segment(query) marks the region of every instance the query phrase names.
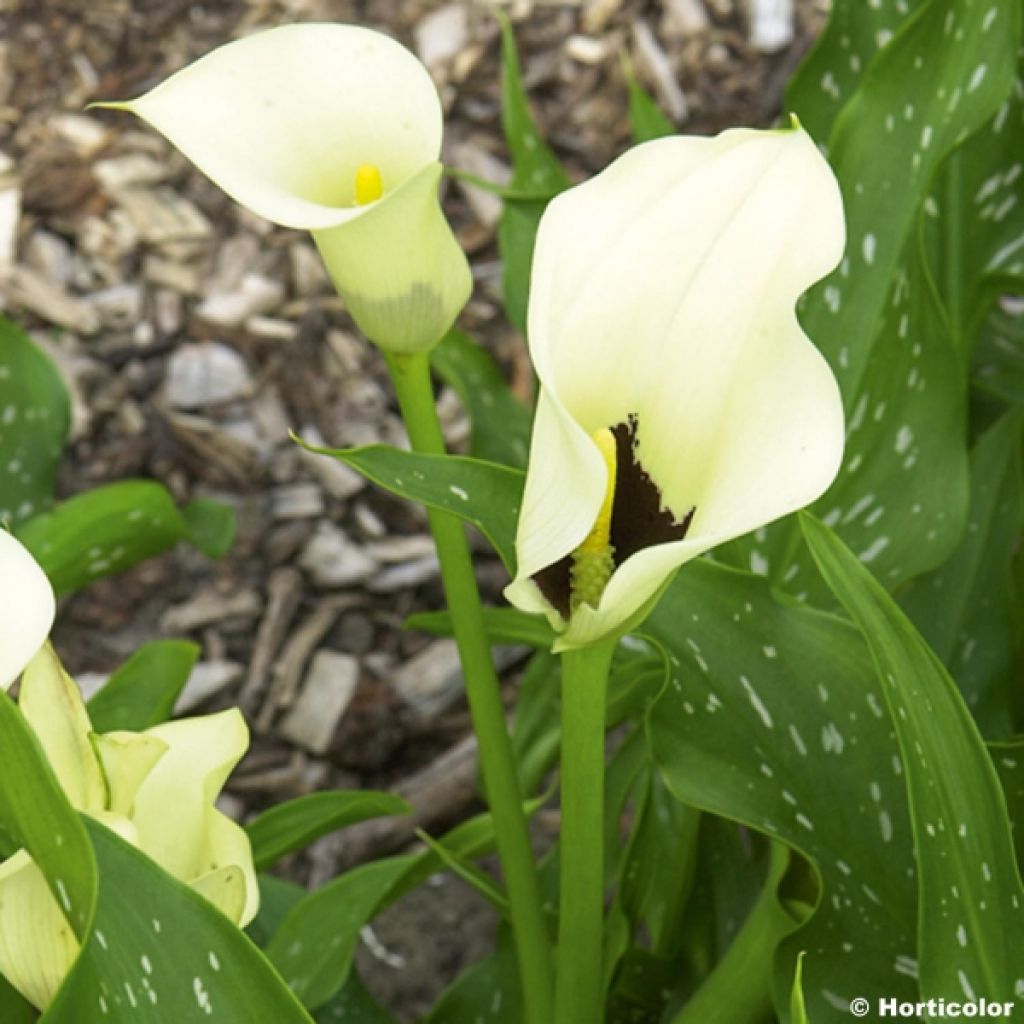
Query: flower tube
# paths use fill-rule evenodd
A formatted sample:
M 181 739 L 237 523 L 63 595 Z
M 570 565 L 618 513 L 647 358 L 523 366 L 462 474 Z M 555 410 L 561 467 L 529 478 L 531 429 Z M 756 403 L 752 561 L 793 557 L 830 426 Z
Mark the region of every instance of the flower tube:
M 242 928 L 257 914 L 259 897 L 249 840 L 242 828 L 215 808 L 213 803 L 228 775 L 248 747 L 248 730 L 238 709 L 165 723 L 142 732 L 94 733 L 78 688 L 47 644 L 30 663 L 23 673 L 19 705 L 72 807 L 96 819 L 141 850 L 172 875 L 187 883 Z M 0 973 L 32 1004 L 42 1010 L 49 1005 L 79 953 L 78 942 L 44 876 L 26 851 L 21 850 L 0 864 Z
M 594 178 L 553 200 L 541 221 L 534 260 L 528 320 L 530 350 L 541 384 L 517 539 L 518 571 L 505 596 L 523 611 L 544 613 L 560 635 L 555 650 L 583 647 L 636 625 L 679 566 L 715 546 L 809 504 L 830 485 L 841 463 L 844 429 L 839 387 L 827 363 L 798 325 L 794 304 L 806 289 L 836 266 L 844 249 L 845 231 L 840 191 L 827 163 L 802 128 L 777 131 L 731 130 L 713 138 L 671 137 L 635 147 Z
M 55 614 L 55 598 L 53 590 L 43 571 L 24 547 L 10 534 L 0 526 L 0 689 L 5 689 L 18 677 L 25 666 L 43 645 L 49 633 Z
M 428 350 L 441 339 L 470 295 L 471 279 L 466 258 L 456 242 L 438 203 L 442 115 L 439 97 L 427 71 L 411 53 L 389 37 L 362 27 L 332 24 L 298 24 L 272 29 L 220 46 L 136 100 L 98 105 L 131 111 L 149 123 L 236 201 L 273 223 L 311 231 L 337 289 L 360 329 L 380 347 L 399 354 Z

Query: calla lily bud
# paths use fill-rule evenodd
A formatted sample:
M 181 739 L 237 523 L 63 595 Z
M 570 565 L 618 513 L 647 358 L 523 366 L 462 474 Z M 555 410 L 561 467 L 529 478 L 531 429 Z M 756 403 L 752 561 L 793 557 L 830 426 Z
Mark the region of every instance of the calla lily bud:
M 36 735 L 56 777 L 73 807 L 104 824 L 217 906 L 229 918 L 243 928 L 257 913 L 259 897 L 249 840 L 242 828 L 215 808 L 213 802 L 248 745 L 248 730 L 238 710 L 166 723 L 140 733 L 123 731 L 97 735 L 93 730 L 79 690 L 47 644 L 24 670 L 19 701 L 20 710 Z M 0 974 L 32 1004 L 42 1010 L 49 1005 L 79 953 L 79 944 L 43 874 L 24 849 L 0 864 Z
M 0 525 L 0 689 L 7 689 L 46 641 L 55 616 L 55 598 L 53 590 L 43 571 L 24 547 Z
M 467 300 L 472 286 L 468 264 L 441 210 L 438 198 L 442 120 L 441 101 L 427 71 L 409 51 L 387 36 L 365 28 L 333 24 L 301 24 L 275 28 L 224 45 L 174 75 L 142 97 L 129 102 L 98 105 L 132 111 L 155 128 L 237 202 L 274 223 L 311 231 L 338 291 L 361 330 L 380 347 L 399 354 L 428 350 L 441 339 Z
M 555 198 L 541 220 L 534 259 L 528 321 L 530 350 L 541 385 L 517 538 L 518 572 L 505 594 L 519 609 L 545 614 L 559 634 L 556 651 L 580 647 L 623 632 L 637 624 L 681 564 L 720 544 L 813 502 L 830 484 L 840 467 L 844 434 L 841 394 L 830 368 L 798 324 L 794 304 L 804 291 L 836 266 L 844 249 L 845 229 L 840 192 L 830 168 L 806 133 L 796 125 L 784 131 L 731 130 L 714 138 L 672 137 L 637 146 L 591 180 Z

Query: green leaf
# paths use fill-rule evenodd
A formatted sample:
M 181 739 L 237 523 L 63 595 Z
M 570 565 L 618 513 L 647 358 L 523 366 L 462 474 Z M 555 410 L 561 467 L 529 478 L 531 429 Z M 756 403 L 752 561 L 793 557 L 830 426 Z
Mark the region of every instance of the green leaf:
M 501 25 L 503 78 L 502 93 L 502 119 L 504 135 L 512 158 L 513 172 L 510 187 L 534 192 L 545 192 L 552 197 L 569 186 L 569 179 L 557 158 L 538 131 L 531 116 L 523 85 L 513 30 L 507 17 L 499 15 Z M 548 200 L 519 200 L 505 199 L 498 233 L 498 242 L 502 260 L 503 290 L 508 318 L 521 331 L 525 332 L 530 270 L 538 225 Z
M 27 850 L 46 877 L 52 892 L 64 908 L 76 936 L 81 940 L 89 928 L 97 892 L 97 867 L 91 844 L 81 821 L 68 802 L 33 732 L 9 696 L 0 692 L 0 748 L 3 752 L 4 766 L 0 778 L 0 826 Z
M 84 818 L 100 868 L 100 891 L 95 922 L 82 953 L 40 1024 L 126 1024 L 130 1021 L 157 1024 L 215 1021 L 236 1024 L 271 1021 L 275 1024 L 309 1024 L 310 1019 L 281 979 L 276 975 L 260 952 L 229 919 L 193 890 L 174 879 L 100 823 Z
M 353 970 L 339 993 L 319 1010 L 313 1017 L 320 1024 L 382 1024 L 396 1024 L 395 1018 L 376 1003 L 362 982 L 357 972 Z
M 848 228 L 847 252 L 838 270 L 807 295 L 801 320 L 828 358 L 841 384 L 852 433 L 839 481 L 815 508 L 891 589 L 942 562 L 959 540 L 966 510 L 966 453 L 958 438 L 963 436 L 962 352 L 930 276 L 930 259 L 921 252 L 920 226 L 937 176 L 951 152 L 991 119 L 1008 94 L 1015 70 L 1020 14 L 1017 0 L 995 0 L 981 13 L 973 0 L 926 1 L 909 17 L 910 4 L 874 6 L 850 0 L 836 6 L 835 21 L 791 93 L 792 106 L 822 143 L 830 130 L 829 153 L 843 192 Z M 746 544 L 742 564 L 768 568 L 773 580 L 812 597 L 819 586 L 792 521 L 770 531 L 757 549 Z M 946 251 L 959 252 L 954 232 Z M 943 278 L 942 299 L 950 298 Z M 836 118 L 837 97 L 844 101 Z
M 813 865 L 820 896 L 814 916 L 782 944 L 775 960 L 773 992 L 778 1013 L 788 1006 L 796 957 L 803 948 L 816 951 L 804 968 L 808 1011 L 817 1024 L 848 1024 L 848 1014 L 838 1007 L 857 995 L 871 993 L 913 1000 L 917 990 L 910 973 L 916 957 L 916 889 L 903 766 L 869 656 L 858 630 L 836 617 L 777 600 L 766 580 L 701 559 L 685 566 L 643 626 L 666 654 L 668 682 L 647 716 L 647 734 L 653 760 L 676 800 L 753 828 L 798 850 Z M 701 941 L 693 950 L 708 949 L 701 963 L 710 968 L 721 944 Z M 697 895 L 708 885 L 706 870 L 698 866 Z M 737 889 L 734 874 L 723 865 L 727 888 Z M 723 922 L 708 927 L 723 935 Z
M 772 967 L 776 949 L 782 940 L 796 929 L 797 922 L 780 899 L 779 889 L 790 862 L 790 851 L 779 842 L 773 845 L 769 874 L 761 894 L 723 957 L 697 990 L 677 1014 L 672 1017 L 672 1024 L 731 1024 L 735 1021 L 760 1020 L 771 1011 Z
M 924 638 L 953 675 L 982 732 L 996 737 L 1012 733 L 1016 682 L 1010 674 L 1015 655 L 1021 647 L 1022 625 L 1011 565 L 1024 523 L 1024 486 L 1021 479 L 1021 437 L 1024 426 L 1024 409 L 1019 409 L 997 422 L 977 443 L 971 455 L 971 506 L 967 530 L 952 557 L 936 570 L 913 581 L 910 589 L 899 598 L 901 606 Z
M 491 645 L 526 645 L 542 650 L 549 650 L 555 639 L 554 632 L 542 616 L 529 615 L 514 608 L 502 607 L 484 607 L 483 612 L 485 628 Z M 450 613 L 446 611 L 433 612 L 418 612 L 407 617 L 403 624 L 404 628 L 418 630 L 438 636 L 448 636 L 453 635 Z
M 447 849 L 443 843 L 433 839 L 430 835 L 422 830 L 416 829 L 416 835 L 440 860 L 451 871 L 465 882 L 487 901 L 501 915 L 507 918 L 509 911 L 509 899 L 488 874 L 465 858 L 457 855 Z
M 116 670 L 107 682 L 87 704 L 88 712 L 95 731 L 102 733 L 119 730 L 142 731 L 168 720 L 180 693 L 187 681 L 200 652 L 198 645 L 185 641 L 153 641 L 143 646 Z
M 631 834 L 628 853 L 623 867 L 620 896 L 624 910 L 634 929 L 641 925 L 649 936 L 652 953 L 667 957 L 680 953 L 682 939 L 681 928 L 696 872 L 700 812 L 676 800 L 657 773 L 652 773 L 638 810 L 636 823 Z
M 57 467 L 70 425 L 70 402 L 62 381 L 54 365 L 21 330 L 8 320 L 0 318 L 0 522 L 15 527 L 28 518 L 46 509 L 51 504 Z
M 332 449 L 313 446 L 295 439 L 310 452 L 337 458 L 373 482 L 394 494 L 430 507 L 452 513 L 477 527 L 490 542 L 510 573 L 514 574 L 515 556 L 515 534 L 524 481 L 524 473 L 509 467 L 466 457 L 423 455 L 381 445 L 350 449 Z
M 417 859 L 411 856 L 400 856 L 375 861 L 347 872 L 300 900 L 287 915 L 265 950 L 269 958 L 305 1006 L 315 1011 L 336 995 L 348 976 L 362 926 L 370 920 L 386 896 Z
M 978 4 L 970 0 L 927 3 L 876 56 L 864 73 L 859 87 L 836 120 L 829 142 L 830 156 L 843 190 L 849 239 L 845 265 L 810 294 L 803 319 L 809 334 L 822 345 L 840 379 L 849 408 L 856 400 L 878 336 L 885 305 L 937 168 L 948 153 L 991 117 L 1008 94 L 1015 72 L 1020 13 L 1018 0 L 991 0 L 988 7 L 995 15 L 978 17 Z
M 399 797 L 389 793 L 368 791 L 330 791 L 308 794 L 276 805 L 261 814 L 245 827 L 252 844 L 256 870 L 265 870 L 288 854 L 307 845 L 320 837 L 358 822 L 378 817 L 409 814 L 412 808 Z
M 33 1024 L 38 1018 L 38 1013 L 33 1006 L 21 997 L 17 991 L 10 986 L 4 977 L 0 974 L 0 1019 L 6 1024 Z
M 827 25 L 812 49 L 788 84 L 786 91 L 786 109 L 796 112 L 805 127 L 815 139 L 827 140 L 836 119 L 847 102 L 854 94 L 879 51 L 890 46 L 894 38 L 920 9 L 926 6 L 931 0 L 902 0 L 898 3 L 883 2 L 867 3 L 862 0 L 834 0 Z
M 989 744 L 988 749 L 999 776 L 1010 814 L 1010 819 L 1017 856 L 1018 865 L 1024 864 L 1024 737 L 1018 737 L 1011 741 L 1002 741 Z
M 477 458 L 517 468 L 525 468 L 528 454 L 531 419 L 530 411 L 513 395 L 500 370 L 487 351 L 471 337 L 453 328 L 431 352 L 431 364 L 444 381 L 455 390 L 470 419 L 472 429 L 471 454 Z
M 422 1024 L 507 1024 L 521 1020 L 521 1002 L 515 954 L 509 931 L 503 927 L 498 930 L 495 952 L 472 966 L 451 985 L 425 1019 Z
M 69 593 L 100 578 L 122 571 L 139 562 L 165 551 L 181 540 L 191 539 L 190 529 L 164 485 L 148 480 L 129 480 L 106 485 L 68 499 L 49 512 L 25 522 L 15 533 L 41 565 L 59 594 Z
M 790 1024 L 810 1024 L 803 993 L 802 977 L 805 952 L 801 952 L 798 957 L 794 974 L 790 1005 Z
M 1009 404 L 1024 405 L 1024 315 L 1012 316 L 1001 310 L 996 310 L 985 325 L 975 352 L 973 371 L 973 383 L 976 388 L 994 396 Z
M 639 83 L 631 63 L 628 59 L 623 59 L 623 69 L 628 91 L 629 118 L 634 143 L 638 144 L 675 134 L 676 128 L 670 119 L 660 108 L 654 100 Z
M 1024 892 L 1015 858 L 1004 795 L 977 728 L 945 668 L 889 596 L 830 531 L 807 515 L 801 521 L 812 551 L 827 582 L 861 630 L 872 654 L 902 753 L 909 794 L 920 887 L 919 911 L 920 983 L 924 998 L 970 999 L 983 995 L 992 1001 L 1012 1000 L 1023 985 L 1018 951 L 1024 947 Z
M 227 553 L 234 542 L 236 531 L 236 522 L 233 510 L 220 502 L 207 499 L 194 499 L 181 511 L 187 539 L 201 552 L 211 558 L 219 558 Z

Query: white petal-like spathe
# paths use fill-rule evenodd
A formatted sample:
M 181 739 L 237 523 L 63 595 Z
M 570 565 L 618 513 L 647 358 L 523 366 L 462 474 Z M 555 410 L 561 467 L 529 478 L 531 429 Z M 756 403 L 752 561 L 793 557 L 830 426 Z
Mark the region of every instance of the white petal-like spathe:
M 65 918 L 42 873 L 25 851 L 20 851 L 0 865 L 0 972 L 35 1008 L 44 1009 L 51 1002 L 78 954 L 80 946 L 72 928 Z
M 89 812 L 106 809 L 108 798 L 106 780 L 91 739 L 92 726 L 78 686 L 64 669 L 51 645 L 46 644 L 24 670 L 19 699 L 19 708 L 36 735 L 51 767 L 71 805 L 77 810 Z
M 634 148 L 595 178 L 553 200 L 542 220 L 534 260 L 529 315 L 530 347 L 550 412 L 536 421 L 517 541 L 520 571 L 507 596 L 522 607 L 537 603 L 537 591 L 525 577 L 569 554 L 594 521 L 603 490 L 558 484 L 593 472 L 597 449 L 584 453 L 591 432 L 637 417 L 639 459 L 663 493 L 664 503 L 678 516 L 697 507 L 686 539 L 638 551 L 615 571 L 597 608 L 580 607 L 559 642 L 563 648 L 589 643 L 622 627 L 655 595 L 677 566 L 706 550 L 810 503 L 826 489 L 839 469 L 843 440 L 842 404 L 833 373 L 797 324 L 794 308 L 798 296 L 839 262 L 846 236 L 840 194 L 831 170 L 802 129 L 773 132 L 734 130 L 713 138 L 668 138 Z
M 222 46 L 134 101 L 101 105 L 132 111 L 156 128 L 236 201 L 275 223 L 312 231 L 335 286 L 362 331 L 383 349 L 404 353 L 428 350 L 440 340 L 468 299 L 472 283 L 468 265 L 441 210 L 438 197 L 442 119 L 440 100 L 428 72 L 408 50 L 382 33 L 351 25 L 305 24 L 278 27 Z M 356 169 L 370 164 L 380 171 L 383 197 L 362 205 L 355 204 Z
M 276 224 L 312 230 L 335 226 L 365 212 L 354 205 L 355 171 L 363 163 L 378 166 L 387 193 L 440 156 L 442 113 L 437 91 L 425 68 L 409 51 L 388 36 L 359 26 L 311 23 L 278 27 L 223 45 L 180 71 L 137 100 L 112 106 L 132 110 L 165 136 L 223 190 L 241 204 Z
M 135 795 L 133 820 L 138 830 L 140 848 L 170 873 L 181 880 L 189 881 L 209 871 L 207 833 L 214 801 L 231 771 L 246 751 L 249 739 L 248 730 L 241 714 L 236 708 L 216 714 L 170 722 L 148 729 L 145 734 L 166 743 L 167 750 L 144 779 Z
M 53 622 L 55 611 L 55 597 L 51 586 L 43 571 L 21 543 L 0 526 L 0 689 L 7 689 L 45 642 Z

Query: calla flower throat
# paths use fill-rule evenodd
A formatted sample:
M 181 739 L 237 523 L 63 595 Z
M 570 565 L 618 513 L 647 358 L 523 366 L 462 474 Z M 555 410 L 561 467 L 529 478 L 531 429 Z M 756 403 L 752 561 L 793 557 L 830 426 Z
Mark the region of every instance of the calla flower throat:
M 608 476 L 602 504 L 590 533 L 569 556 L 535 574 L 533 578 L 548 601 L 567 619 L 582 603 L 596 608 L 615 569 L 632 554 L 651 545 L 683 540 L 697 509 L 693 505 L 678 517 L 664 507 L 661 491 L 642 466 L 638 451 L 638 417 L 631 413 L 625 422 L 595 431 L 591 438 L 604 460 Z

